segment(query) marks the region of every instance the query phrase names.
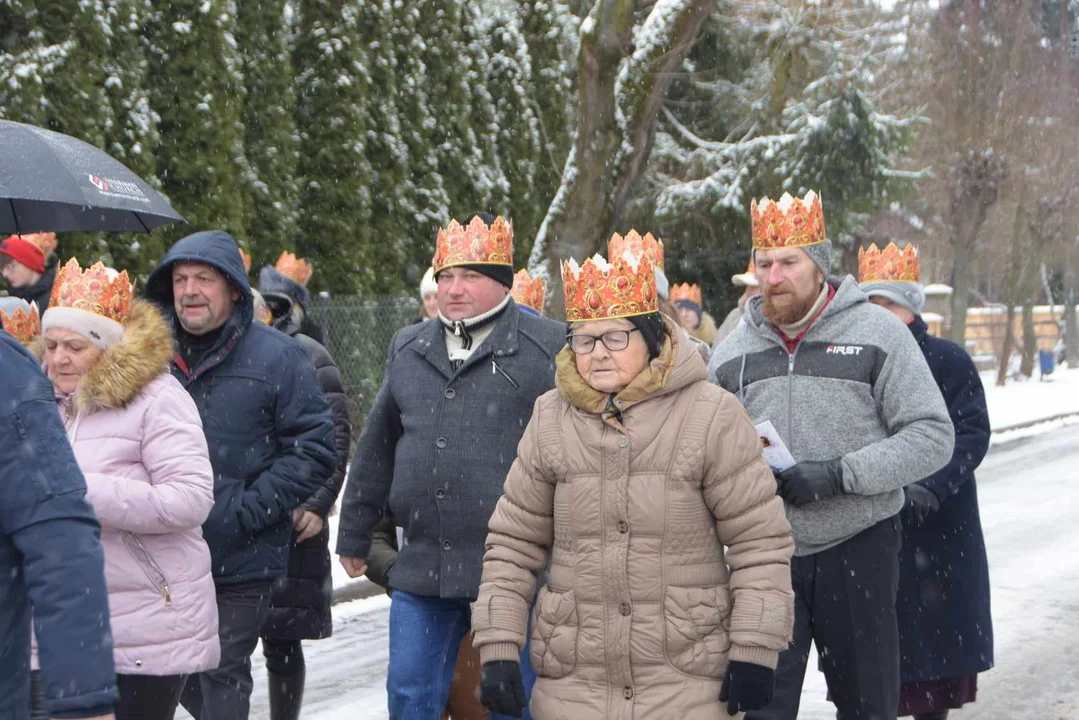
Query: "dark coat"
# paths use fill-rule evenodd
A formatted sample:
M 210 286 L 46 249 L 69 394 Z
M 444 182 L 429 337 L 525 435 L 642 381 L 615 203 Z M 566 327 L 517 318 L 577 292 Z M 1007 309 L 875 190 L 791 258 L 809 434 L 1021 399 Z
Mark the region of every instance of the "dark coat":
M 320 534 L 299 544 L 293 543 L 290 550 L 287 575 L 275 580 L 270 609 L 264 622 L 262 636 L 275 640 L 321 639 L 332 636 L 332 569 L 329 551 L 329 528 L 325 526 Z M 338 453 L 338 464 L 332 475 L 301 507 L 327 519 L 343 485 L 351 444 L 351 425 L 347 400 L 339 370 L 327 350 L 319 343 L 300 332 L 300 326 L 288 315 L 277 327 L 302 345 L 316 371 L 319 383 L 331 407 L 335 431 L 335 441 Z
M 30 715 L 29 689 L 31 605 L 50 717 L 93 716 L 110 712 L 117 695 L 99 524 L 86 497 L 86 483 L 75 459 L 57 410 L 53 388 L 32 356 L 5 332 L 0 331 L 0 438 L 0 597 L 0 719 L 23 720 Z
M 56 258 L 52 257 L 44 272 L 37 282 L 32 285 L 20 288 L 9 287 L 9 294 L 22 299 L 29 303 L 36 303 L 40 313 L 44 314 L 48 306 L 53 288 L 57 271 L 57 263 Z
M 216 344 L 195 368 L 187 368 L 179 354 L 173 360 L 173 373 L 193 397 L 203 422 L 215 476 L 215 505 L 202 529 L 211 553 L 213 574 L 218 587 L 284 575 L 292 532 L 291 512 L 325 484 L 338 462 L 331 412 L 302 345 L 272 328 L 252 321 L 253 308 L 251 292 L 237 247 L 229 235 L 222 232 L 201 232 L 183 239 L 174 245 L 148 279 L 147 294 L 175 322 L 170 266 L 179 261 L 203 262 L 220 270 L 242 295 Z
M 941 470 L 919 482 L 938 497 L 942 506 L 920 525 L 908 507 L 903 513 L 904 537 L 902 546 L 897 611 L 900 633 L 903 682 L 932 680 L 985 671 L 993 667 L 993 637 L 988 566 L 978 507 L 975 472 L 988 450 L 991 431 L 983 387 L 972 359 L 964 349 L 953 342 L 929 335 L 925 324 L 919 316 L 910 326 L 945 400 L 955 429 L 955 448 L 951 461 Z
M 502 487 L 537 397 L 554 386 L 554 357 L 565 344 L 565 327 L 559 323 L 521 313 L 512 299 L 489 336 L 455 374 L 451 368 L 440 321 L 412 325 L 398 332 L 391 343 L 385 375 L 357 447 L 343 497 L 336 553 L 366 559 L 371 547 L 373 529 L 387 505 L 404 529 L 406 544 L 394 563 L 389 578 L 391 588 L 419 595 L 449 598 L 473 598 L 477 595 L 489 517 L 502 493 Z

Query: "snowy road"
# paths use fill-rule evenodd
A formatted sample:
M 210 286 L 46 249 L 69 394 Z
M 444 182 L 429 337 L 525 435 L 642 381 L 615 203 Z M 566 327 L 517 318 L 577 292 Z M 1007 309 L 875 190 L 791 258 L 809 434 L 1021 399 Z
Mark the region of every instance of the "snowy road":
M 979 473 L 979 492 L 991 568 L 997 668 L 981 677 L 979 703 L 952 715 L 957 720 L 1074 720 L 1079 717 L 1079 564 L 1079 425 L 994 447 Z M 330 640 L 305 644 L 308 657 L 308 685 L 304 716 L 313 720 L 357 720 L 386 717 L 384 681 L 387 658 L 388 599 L 381 597 L 349 603 L 335 608 L 335 636 Z M 835 712 L 824 700 L 825 684 L 813 660 L 808 673 L 800 719 L 831 720 Z M 265 676 L 259 652 L 255 659 L 256 690 L 251 718 L 268 719 Z

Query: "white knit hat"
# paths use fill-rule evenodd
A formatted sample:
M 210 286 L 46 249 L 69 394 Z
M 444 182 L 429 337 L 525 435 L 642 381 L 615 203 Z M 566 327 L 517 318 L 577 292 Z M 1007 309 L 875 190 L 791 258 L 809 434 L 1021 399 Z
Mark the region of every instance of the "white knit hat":
M 51 305 L 42 316 L 41 321 L 42 334 L 53 328 L 61 328 L 80 334 L 97 347 L 105 349 L 118 343 L 124 335 L 124 326 L 116 320 L 89 310 L 60 305 Z M 79 271 L 78 263 L 72 260 L 64 268 L 62 277 L 58 276 L 58 284 L 66 282 L 73 262 L 75 272 Z M 104 267 L 106 278 L 110 284 L 120 276 L 116 269 Z M 126 290 L 130 299 L 131 287 L 125 275 L 122 282 L 126 284 Z M 99 263 L 88 269 L 88 273 L 98 270 L 103 266 Z
M 420 285 L 420 294 L 421 300 L 429 294 L 437 294 L 438 290 L 438 285 L 434 278 L 434 269 L 429 267 L 422 278 Z

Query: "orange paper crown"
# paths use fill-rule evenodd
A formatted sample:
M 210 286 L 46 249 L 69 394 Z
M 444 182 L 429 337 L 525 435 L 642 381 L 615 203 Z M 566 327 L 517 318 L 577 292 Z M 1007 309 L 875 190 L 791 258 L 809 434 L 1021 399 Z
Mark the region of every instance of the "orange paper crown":
M 523 269 L 515 273 L 512 289 L 512 296 L 517 304 L 526 306 L 541 314 L 543 314 L 546 291 L 545 283 L 542 277 L 531 278 L 527 270 Z
M 751 203 L 752 246 L 757 250 L 768 250 L 782 248 L 798 248 L 823 243 L 827 240 L 822 206 L 819 196 L 813 191 L 809 191 L 803 199 L 794 198 L 786 192 L 779 201 L 775 202 L 766 197 L 761 199 L 759 203 L 754 199 Z
M 669 299 L 672 304 L 681 300 L 692 302 L 699 306 L 703 306 L 701 287 L 697 284 L 692 284 L 685 283 L 678 285 L 671 285 Z
M 57 245 L 56 233 L 47 232 L 41 233 L 24 234 L 19 237 L 32 244 L 46 257 L 56 249 Z
M 626 252 L 609 262 L 599 255 L 587 260 L 580 266 L 574 259 L 563 263 L 562 269 L 567 321 L 572 322 L 629 317 L 658 312 L 658 295 L 656 290 L 654 265 L 645 259 Z
M 29 312 L 21 308 L 15 310 L 11 316 L 0 310 L 0 325 L 21 344 L 28 345 L 33 339 L 41 334 L 41 326 L 39 313 L 36 302 L 30 304 Z
M 463 265 L 500 265 L 513 266 L 513 233 L 512 224 L 499 215 L 489 227 L 479 216 L 474 216 L 466 228 L 453 219 L 446 228 L 439 229 L 432 265 L 435 275 L 447 268 Z
M 313 265 L 302 259 L 298 258 L 290 252 L 284 250 L 276 262 L 275 269 L 279 272 L 302 286 L 306 286 L 312 275 L 314 270 Z
M 241 257 L 245 272 L 249 274 L 252 264 L 252 259 L 250 255 L 242 248 L 238 248 Z
M 880 282 L 909 282 L 918 283 L 920 275 L 918 249 L 912 244 L 908 244 L 901 250 L 891 241 L 882 252 L 875 244 L 859 250 L 859 283 Z
M 622 257 L 626 251 L 638 257 L 644 256 L 661 271 L 665 270 L 664 259 L 664 246 L 662 241 L 657 239 L 649 232 L 643 237 L 635 230 L 630 230 L 625 237 L 614 234 L 608 244 L 608 257 L 613 258 Z
M 85 270 L 81 269 L 77 260 L 73 257 L 57 274 L 50 300 L 49 307 L 70 308 L 96 314 L 122 324 L 129 314 L 133 293 L 132 285 L 125 270 L 110 279 L 109 271 L 100 261 Z

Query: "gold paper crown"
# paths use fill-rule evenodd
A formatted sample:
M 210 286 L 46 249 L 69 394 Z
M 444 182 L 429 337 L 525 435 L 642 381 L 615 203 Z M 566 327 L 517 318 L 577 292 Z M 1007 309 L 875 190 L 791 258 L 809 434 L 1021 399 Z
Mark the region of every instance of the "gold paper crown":
M 629 317 L 658 312 L 658 296 L 655 285 L 654 265 L 643 258 L 626 253 L 609 262 L 599 255 L 587 260 L 581 265 L 572 259 L 563 263 L 562 269 L 567 321 L 572 322 Z
M 56 249 L 57 245 L 57 241 L 56 234 L 51 232 L 39 233 L 26 234 L 19 236 L 24 240 L 29 242 L 33 245 L 46 257 Z
M 672 304 L 678 301 L 683 300 L 692 302 L 699 306 L 703 306 L 702 299 L 702 292 L 699 284 L 692 284 L 685 283 L 678 285 L 672 285 L 670 289 L 669 299 Z
M 543 314 L 546 291 L 545 283 L 542 277 L 531 278 L 526 269 L 522 269 L 515 274 L 511 293 L 516 303 L 530 308 L 541 314 Z
M 132 285 L 125 270 L 110 279 L 110 272 L 100 261 L 85 270 L 81 269 L 77 260 L 73 257 L 57 274 L 50 300 L 49 307 L 60 307 L 71 308 L 93 313 L 122 324 L 129 314 L 133 293 Z
M 907 244 L 901 251 L 893 241 L 882 251 L 875 245 L 859 249 L 859 283 L 880 282 L 909 282 L 918 283 L 920 275 L 918 249 L 912 244 Z
M 649 233 L 642 237 L 637 230 L 633 229 L 624 237 L 614 234 L 608 243 L 608 252 L 607 256 L 613 258 L 622 257 L 626 251 L 637 257 L 643 256 L 655 265 L 661 271 L 665 270 L 664 249 L 663 242 Z
M 306 286 L 312 275 L 314 270 L 313 265 L 302 259 L 298 258 L 290 252 L 284 250 L 276 262 L 275 269 L 279 272 L 302 286 Z
M 500 265 L 513 266 L 513 235 L 512 224 L 499 215 L 489 227 L 479 216 L 474 216 L 466 228 L 453 219 L 446 228 L 438 231 L 432 265 L 435 275 L 447 268 L 463 265 Z
M 252 264 L 252 259 L 250 255 L 242 248 L 238 248 L 245 271 L 249 275 Z
M 33 339 L 41 334 L 41 327 L 40 318 L 36 302 L 32 302 L 29 311 L 20 308 L 16 309 L 12 315 L 8 316 L 4 311 L 0 310 L 0 323 L 5 331 L 11 335 L 24 346 L 28 345 Z
M 767 250 L 783 248 L 797 248 L 823 243 L 827 240 L 822 206 L 819 196 L 811 189 L 803 199 L 794 198 L 786 192 L 777 203 L 766 197 L 761 199 L 759 203 L 754 199 L 751 203 L 752 246 L 757 250 Z

